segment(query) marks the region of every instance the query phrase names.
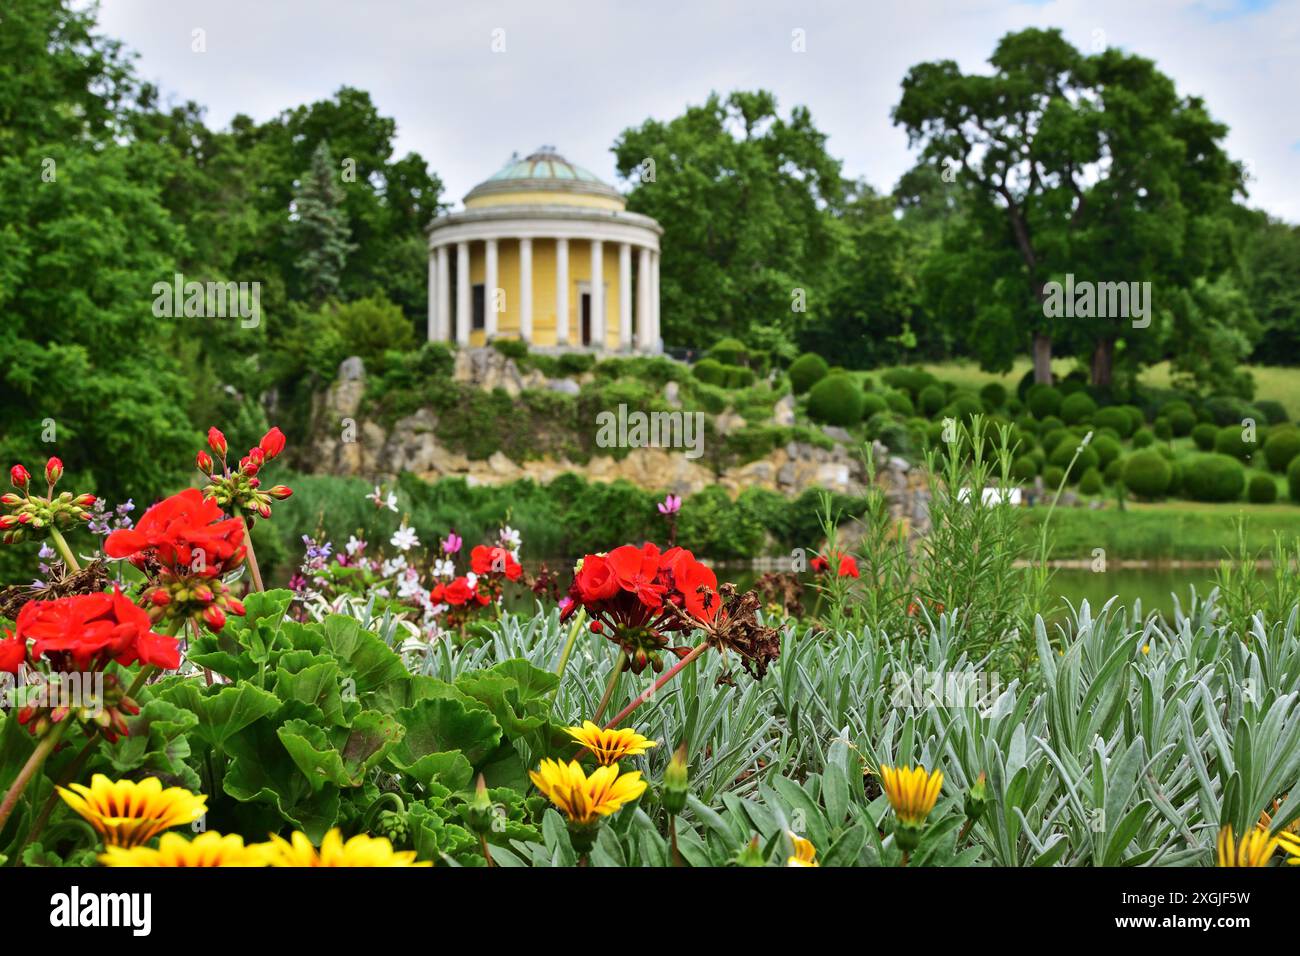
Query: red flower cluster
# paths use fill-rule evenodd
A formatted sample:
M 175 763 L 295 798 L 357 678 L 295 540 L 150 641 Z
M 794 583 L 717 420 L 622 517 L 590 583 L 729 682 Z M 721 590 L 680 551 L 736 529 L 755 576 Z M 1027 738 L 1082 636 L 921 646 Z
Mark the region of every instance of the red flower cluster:
M 568 619 L 581 604 L 593 618 L 593 630 L 602 634 L 608 629 L 608 638 L 621 646 L 628 657 L 631 669 L 637 674 L 648 664 L 661 668 L 657 652 L 666 646 L 669 632 L 689 630 L 696 623 L 708 623 L 716 616 L 719 604 L 716 577 L 712 570 L 695 559 L 691 552 L 677 546 L 662 553 L 652 542 L 640 548 L 627 544 L 607 554 L 587 554 L 579 564 L 562 617 Z
M 105 553 L 111 558 L 128 558 L 136 567 L 143 567 L 148 557 L 179 574 L 203 573 L 207 576 L 217 576 L 238 567 L 246 557 L 245 530 L 239 518 L 227 518 L 215 501 L 205 498 L 198 489 L 187 489 L 155 505 L 146 512 L 134 528 L 116 530 L 109 535 L 104 546 Z
M 210 482 L 204 493 L 222 506 L 245 512 L 249 521 L 257 517 L 267 519 L 271 517 L 271 500 L 285 500 L 292 495 L 292 489 L 278 484 L 263 492 L 258 475 L 265 463 L 282 454 L 286 444 L 285 436 L 278 427 L 272 427 L 263 437 L 238 463 L 238 467 L 232 472 L 227 462 L 228 440 L 218 428 L 209 428 L 207 443 L 220 460 L 220 468 L 208 452 L 200 451 L 196 456 L 196 465 L 208 478 Z
M 74 596 L 50 601 L 32 601 L 23 606 L 16 623 L 16 632 L 0 645 L 0 669 L 15 673 L 26 654 L 26 643 L 31 640 L 30 660 L 45 659 L 55 670 L 64 672 L 101 670 L 111 659 L 124 667 L 138 662 L 166 669 L 175 669 L 180 665 L 179 645 L 175 638 L 154 633 L 148 613 L 133 603 L 115 587 L 113 592 Z
M 431 591 L 430 598 L 434 604 L 444 603 L 454 607 L 461 607 L 474 604 L 484 606 L 490 603 L 491 598 L 485 593 L 478 589 L 477 584 L 471 585 L 466 577 L 462 576 L 456 578 L 448 584 L 439 584 Z
M 838 561 L 838 577 L 860 578 L 860 573 L 856 560 L 850 555 L 837 552 L 830 556 Z M 823 573 L 829 569 L 829 559 L 824 556 L 816 556 L 810 562 L 810 567 L 814 572 Z
M 522 574 L 522 567 L 509 550 L 500 546 L 479 545 L 473 548 L 471 554 L 471 569 L 479 577 L 495 574 L 500 574 L 510 581 L 517 581 Z

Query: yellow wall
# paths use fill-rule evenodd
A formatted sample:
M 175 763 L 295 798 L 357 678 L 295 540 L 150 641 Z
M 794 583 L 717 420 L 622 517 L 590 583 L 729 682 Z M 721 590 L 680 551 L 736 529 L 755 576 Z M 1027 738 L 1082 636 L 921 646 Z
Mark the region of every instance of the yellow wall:
M 559 205 L 616 210 L 622 211 L 625 207 L 625 202 L 615 197 L 562 191 L 535 190 L 524 192 L 496 193 L 475 197 L 465 202 L 466 208 L 479 208 L 518 204 L 527 205 Z
M 533 298 L 532 303 L 533 329 L 532 344 L 544 347 L 556 346 L 556 242 L 549 239 L 534 239 L 532 243 Z M 520 265 L 518 240 L 501 238 L 498 242 L 498 284 L 505 294 L 505 310 L 497 315 L 497 333 L 499 338 L 518 338 L 520 328 Z M 580 345 L 581 303 L 579 283 L 589 283 L 591 276 L 591 245 L 588 241 L 569 240 L 568 345 Z M 602 253 L 606 325 L 605 349 L 616 350 L 619 346 L 619 244 L 605 242 Z M 486 283 L 486 246 L 482 241 L 470 244 L 470 286 Z M 486 345 L 484 332 L 476 330 L 471 332 L 471 346 Z M 486 307 L 492 308 L 492 290 L 487 290 Z

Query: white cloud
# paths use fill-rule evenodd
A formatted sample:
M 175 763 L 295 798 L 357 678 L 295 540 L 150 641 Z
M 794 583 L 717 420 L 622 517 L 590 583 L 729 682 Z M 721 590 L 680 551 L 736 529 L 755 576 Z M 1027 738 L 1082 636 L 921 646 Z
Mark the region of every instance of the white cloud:
M 359 4 L 323 0 L 104 0 L 101 27 L 141 53 L 140 72 L 178 99 L 193 99 L 209 107 L 209 121 L 222 126 L 240 111 L 263 120 L 282 109 L 327 97 L 344 83 L 370 91 L 381 111 L 397 120 L 399 152 L 418 150 L 443 179 L 453 202 L 518 152 L 551 142 L 573 161 L 612 181 L 611 146 L 618 132 L 651 116 L 667 119 L 714 91 L 762 87 L 775 91 L 783 108 L 806 104 L 848 173 L 887 190 L 911 163 L 905 136 L 888 119 L 906 69 L 925 59 L 952 58 L 967 70 L 980 70 L 1000 36 L 1026 26 L 1057 26 L 1080 49 L 1091 49 L 1097 30 L 1107 43 L 1147 56 L 1175 79 L 1181 92 L 1202 95 L 1214 116 L 1230 125 L 1229 150 L 1254 170 L 1253 201 L 1277 215 L 1300 222 L 1300 197 L 1293 185 L 1300 131 L 1300 3 L 1257 0 L 1055 0 L 1045 3 L 939 0 L 903 3 L 778 3 L 771 0 L 617 3 L 606 0 L 550 0 L 544 4 L 495 0 L 453 4 L 397 0 Z M 206 29 L 207 53 L 191 52 L 192 30 Z M 797 28 L 806 31 L 806 53 L 791 52 L 791 34 Z M 504 29 L 505 52 L 491 52 L 495 29 Z

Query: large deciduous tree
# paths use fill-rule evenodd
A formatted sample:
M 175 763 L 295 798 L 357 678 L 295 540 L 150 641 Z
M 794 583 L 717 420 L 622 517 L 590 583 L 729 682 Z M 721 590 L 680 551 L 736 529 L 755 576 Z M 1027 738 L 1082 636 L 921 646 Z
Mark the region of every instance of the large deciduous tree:
M 1216 279 L 1231 263 L 1227 217 L 1242 174 L 1221 148 L 1227 128 L 1213 120 L 1199 99 L 1179 96 L 1172 81 L 1148 60 L 1113 49 L 1086 56 L 1064 40 L 1058 30 L 1029 29 L 1003 37 L 990 59 L 991 74 L 964 74 L 953 61 L 926 62 L 909 70 L 893 118 L 921 148 L 921 164 L 940 164 L 964 189 L 969 255 L 981 260 L 977 274 L 993 264 L 997 273 L 969 291 L 980 302 L 973 314 L 990 327 L 972 333 L 985 366 L 1006 369 L 1016 349 L 1007 346 L 1028 332 L 1037 382 L 1050 382 L 1054 344 L 1090 359 L 1095 384 L 1109 385 L 1117 344 L 1130 350 L 1132 362 L 1158 358 L 1173 327 L 1174 295 Z M 1159 321 L 1140 329 L 1117 317 L 1052 317 L 1043 308 L 1049 282 L 1065 280 L 1067 273 L 1088 282 L 1151 282 Z M 948 245 L 947 256 L 960 257 L 957 247 Z
M 783 119 L 772 94 L 761 91 L 715 95 L 668 122 L 651 120 L 621 133 L 614 147 L 619 173 L 633 185 L 627 207 L 654 217 L 664 226 L 661 295 L 664 336 L 671 345 L 706 346 L 721 336 L 736 336 L 752 342 L 792 341 L 802 321 L 825 305 L 824 292 L 841 239 L 832 215 L 842 204 L 846 190 L 839 164 L 826 152 L 825 139 L 804 107 L 796 107 Z

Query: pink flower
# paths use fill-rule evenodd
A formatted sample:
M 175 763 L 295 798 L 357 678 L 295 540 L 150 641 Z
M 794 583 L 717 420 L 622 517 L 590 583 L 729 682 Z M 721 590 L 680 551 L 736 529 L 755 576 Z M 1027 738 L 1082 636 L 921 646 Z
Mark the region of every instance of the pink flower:
M 454 532 L 450 532 L 447 538 L 442 543 L 442 549 L 444 553 L 449 555 L 458 553 L 461 549 L 463 544 L 463 539 Z
M 657 505 L 659 513 L 665 516 L 675 514 L 680 510 L 681 504 L 681 497 L 672 494 L 668 494 L 663 502 Z

